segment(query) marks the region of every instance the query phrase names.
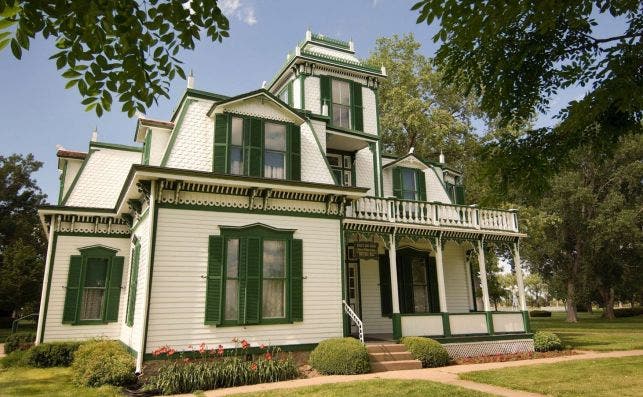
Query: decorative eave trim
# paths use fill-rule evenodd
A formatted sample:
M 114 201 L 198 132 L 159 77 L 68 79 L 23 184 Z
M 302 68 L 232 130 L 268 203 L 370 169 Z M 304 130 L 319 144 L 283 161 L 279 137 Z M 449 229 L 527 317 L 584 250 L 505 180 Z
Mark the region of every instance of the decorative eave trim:
M 484 236 L 485 240 L 498 241 L 513 241 L 518 238 L 524 238 L 528 236 L 523 233 L 482 229 L 476 229 L 454 228 L 437 226 L 419 225 L 400 223 L 370 221 L 366 221 L 349 218 L 345 218 L 342 223 L 345 230 L 373 232 L 388 233 L 393 233 L 405 235 L 423 235 L 433 237 L 441 235 L 443 239 L 466 240 L 478 240 Z
M 225 100 L 229 98 L 229 96 L 211 92 L 189 88 L 183 93 L 183 94 L 177 105 L 176 109 L 174 111 L 170 120 L 173 123 L 185 100 L 188 98 L 205 99 L 203 100 L 216 101 L 214 102 Z
M 142 152 L 144 147 L 133 146 L 118 144 L 103 142 L 97 142 L 91 141 L 89 145 L 90 150 L 95 148 L 100 149 L 108 149 L 125 151 Z
M 291 115 L 296 120 L 301 124 L 305 123 L 305 119 L 302 115 L 302 112 L 292 107 L 264 88 L 257 90 L 242 94 L 213 104 L 207 113 L 207 117 L 211 117 L 216 108 L 226 105 L 229 105 L 241 101 L 251 99 L 257 97 L 262 96 L 271 101 Z
M 328 125 L 326 129 L 326 133 L 329 133 L 339 135 L 343 135 L 348 137 L 359 138 L 373 143 L 378 142 L 380 138 L 376 135 L 368 134 L 353 130 L 340 128 L 333 126 Z

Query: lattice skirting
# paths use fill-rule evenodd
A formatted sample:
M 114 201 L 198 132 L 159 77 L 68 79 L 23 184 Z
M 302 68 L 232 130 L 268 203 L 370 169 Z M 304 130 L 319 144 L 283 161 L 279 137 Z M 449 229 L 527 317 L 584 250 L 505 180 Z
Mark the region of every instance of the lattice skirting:
M 534 348 L 533 339 L 518 339 L 516 340 L 484 341 L 476 342 L 447 343 L 443 345 L 448 352 L 451 358 L 459 358 L 481 356 L 501 354 L 506 354 L 526 352 L 533 352 Z

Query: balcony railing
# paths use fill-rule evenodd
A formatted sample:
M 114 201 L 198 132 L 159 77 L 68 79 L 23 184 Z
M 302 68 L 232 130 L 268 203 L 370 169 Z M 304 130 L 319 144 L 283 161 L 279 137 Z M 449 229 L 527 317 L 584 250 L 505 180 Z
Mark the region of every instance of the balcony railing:
M 485 209 L 469 206 L 402 200 L 391 198 L 364 197 L 354 201 L 346 211 L 346 216 L 350 218 L 389 222 L 460 228 L 481 229 L 503 231 L 518 232 L 517 216 L 516 211 L 510 210 Z

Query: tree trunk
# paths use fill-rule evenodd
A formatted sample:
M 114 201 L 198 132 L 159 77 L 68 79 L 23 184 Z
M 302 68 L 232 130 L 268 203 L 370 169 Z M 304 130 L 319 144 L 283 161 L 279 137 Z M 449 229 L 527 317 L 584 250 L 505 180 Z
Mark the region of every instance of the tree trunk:
M 593 314 L 593 309 L 592 302 L 590 301 L 586 303 L 586 310 L 589 314 Z
M 573 280 L 567 280 L 567 296 L 565 304 L 566 306 L 566 310 L 567 314 L 566 321 L 574 323 L 578 322 L 577 315 L 575 300 L 575 286 Z
M 615 319 L 614 308 L 614 302 L 615 298 L 614 289 L 612 288 L 607 289 L 599 286 L 599 292 L 603 300 L 603 304 L 604 308 L 602 317 L 611 320 Z

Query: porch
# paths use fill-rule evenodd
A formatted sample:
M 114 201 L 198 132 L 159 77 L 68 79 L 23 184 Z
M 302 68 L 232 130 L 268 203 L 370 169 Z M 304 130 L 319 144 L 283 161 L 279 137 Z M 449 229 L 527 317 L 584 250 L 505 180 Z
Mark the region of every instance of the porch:
M 519 251 L 519 239 L 525 235 L 519 233 L 516 211 L 491 210 L 465 206 L 378 198 L 365 198 L 356 201 L 347 209 L 343 227 L 345 255 L 345 310 L 346 314 L 345 335 L 361 335 L 367 341 L 397 340 L 404 336 L 426 336 L 447 344 L 487 341 L 514 341 L 531 338 Z M 489 295 L 484 247 L 490 244 L 508 249 L 513 257 L 517 294 L 512 310 L 493 312 Z

